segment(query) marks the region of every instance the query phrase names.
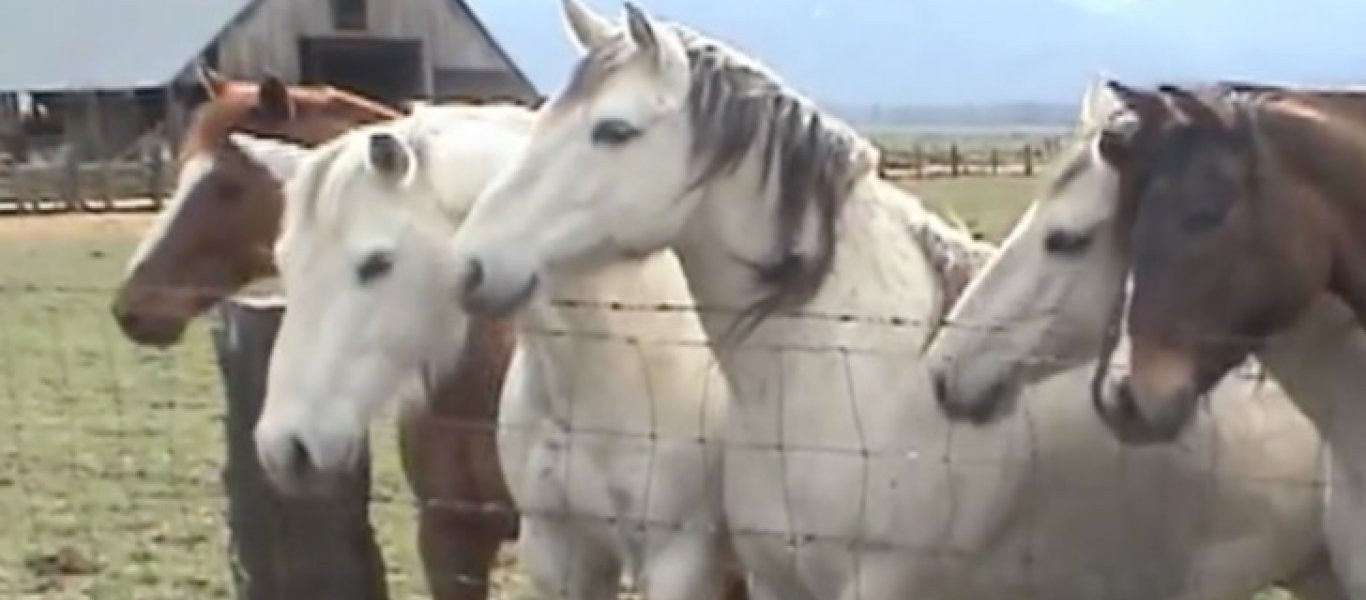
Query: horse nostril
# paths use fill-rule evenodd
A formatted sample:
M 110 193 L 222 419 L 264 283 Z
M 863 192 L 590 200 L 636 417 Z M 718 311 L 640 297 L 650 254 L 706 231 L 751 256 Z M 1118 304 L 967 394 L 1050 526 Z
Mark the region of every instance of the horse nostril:
M 1131 383 L 1128 376 L 1124 376 L 1115 385 L 1114 392 L 1119 415 L 1131 420 L 1140 418 L 1137 401 L 1134 395 Z
M 310 454 L 307 448 L 300 439 L 296 437 L 291 437 L 289 444 L 287 463 L 287 467 L 290 473 L 296 481 L 305 479 L 314 469 Z
M 468 267 L 466 276 L 463 283 L 463 288 L 466 293 L 470 292 L 478 288 L 482 283 L 484 279 L 484 269 L 479 259 L 475 258 L 470 258 L 468 262 Z
M 117 322 L 121 324 L 126 328 L 134 328 L 139 324 L 140 320 L 136 314 L 116 307 L 112 311 L 113 315 Z
M 932 386 L 936 399 L 941 407 L 948 406 L 948 394 L 946 378 L 943 373 L 937 372 L 932 374 Z

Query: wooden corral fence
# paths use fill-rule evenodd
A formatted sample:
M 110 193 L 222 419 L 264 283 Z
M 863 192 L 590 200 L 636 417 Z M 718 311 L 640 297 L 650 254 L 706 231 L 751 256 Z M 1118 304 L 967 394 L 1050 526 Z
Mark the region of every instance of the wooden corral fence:
M 263 405 L 270 354 L 284 312 L 283 302 L 275 299 L 257 301 L 240 299 L 222 303 L 213 338 L 227 399 L 226 437 L 228 453 L 222 479 L 227 493 L 233 579 L 238 600 L 387 600 L 384 563 L 369 521 L 370 466 L 368 450 L 364 454 L 354 477 L 335 488 L 328 497 L 288 497 L 278 492 L 266 478 L 258 461 L 252 432 Z
M 880 171 L 885 177 L 921 179 L 949 177 L 1012 176 L 1032 177 L 1062 150 L 1062 139 L 1050 137 L 1013 146 L 972 146 L 958 143 L 936 144 L 915 143 L 909 147 L 891 148 L 883 147 Z
M 174 167 L 170 160 L 170 145 L 160 127 L 150 131 L 118 155 L 107 160 L 80 161 L 78 152 L 68 146 L 52 160 L 36 160 L 20 163 L 8 155 L 0 153 L 0 213 L 19 213 L 23 214 L 72 211 L 103 212 L 114 210 L 159 210 L 171 184 Z

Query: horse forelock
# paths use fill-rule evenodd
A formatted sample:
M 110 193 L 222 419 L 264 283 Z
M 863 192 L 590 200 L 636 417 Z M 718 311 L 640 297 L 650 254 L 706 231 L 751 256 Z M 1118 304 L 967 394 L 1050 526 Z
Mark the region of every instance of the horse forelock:
M 277 251 L 292 248 L 304 232 L 323 234 L 332 228 L 323 226 L 339 209 L 335 198 L 340 188 L 340 183 L 335 180 L 339 175 L 346 176 L 348 169 L 336 168 L 346 154 L 350 136 L 346 135 L 331 141 L 316 149 L 301 162 L 293 176 L 283 187 L 286 199 Z
M 310 236 L 322 236 L 332 240 L 367 209 L 367 202 L 355 196 L 354 185 L 358 178 L 379 177 L 369 159 L 368 142 L 371 136 L 381 132 L 395 136 L 401 140 L 406 158 L 410 163 L 410 170 L 396 185 L 407 187 L 417 178 L 431 172 L 430 157 L 425 147 L 431 136 L 448 133 L 441 129 L 435 129 L 418 114 L 395 121 L 365 126 L 353 130 L 315 149 L 300 165 L 285 187 L 287 202 L 279 248 L 289 248 L 303 231 Z

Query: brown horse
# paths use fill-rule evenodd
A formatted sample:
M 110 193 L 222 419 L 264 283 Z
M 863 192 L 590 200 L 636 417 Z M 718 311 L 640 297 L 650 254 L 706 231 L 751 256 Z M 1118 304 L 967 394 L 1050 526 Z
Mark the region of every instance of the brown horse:
M 1104 420 L 1120 438 L 1133 444 L 1175 440 L 1189 421 L 1201 397 L 1267 339 L 1292 327 L 1324 293 L 1338 298 L 1356 314 L 1358 324 L 1366 324 L 1366 93 L 1346 90 L 1310 90 L 1227 83 L 1191 91 L 1168 85 L 1154 90 L 1138 90 L 1114 82 L 1111 87 L 1129 110 L 1102 137 L 1100 151 L 1120 169 L 1122 209 L 1119 226 L 1131 263 L 1132 288 L 1127 315 L 1132 348 L 1132 372 L 1111 385 L 1096 387 L 1096 403 Z
M 178 185 L 170 204 L 131 258 L 128 274 L 117 293 L 112 309 L 121 328 L 135 343 L 164 347 L 178 342 L 188 321 L 252 282 L 276 275 L 272 252 L 283 210 L 283 194 L 277 179 L 230 142 L 232 132 L 274 137 L 309 146 L 323 143 L 358 125 L 401 117 L 401 112 L 331 87 L 289 87 L 273 77 L 258 83 L 227 80 L 206 68 L 200 73 L 210 100 L 198 108 L 181 144 Z M 400 447 L 408 483 L 421 504 L 418 542 L 431 592 L 439 600 L 487 598 L 488 575 L 502 541 L 516 537 L 517 523 L 498 464 L 492 432 L 500 389 L 512 343 L 501 325 L 485 322 L 472 326 L 467 356 L 436 388 L 424 410 L 405 415 L 400 422 Z

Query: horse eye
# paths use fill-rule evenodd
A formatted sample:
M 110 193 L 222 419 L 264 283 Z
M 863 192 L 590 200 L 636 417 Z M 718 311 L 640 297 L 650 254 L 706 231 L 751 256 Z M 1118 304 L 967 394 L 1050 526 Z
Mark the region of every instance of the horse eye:
M 359 265 L 357 269 L 357 276 L 359 281 L 362 285 L 367 284 L 382 276 L 386 275 L 392 268 L 393 264 L 392 256 L 389 252 L 381 251 L 376 251 L 366 256 Z
M 614 145 L 621 145 L 639 136 L 642 131 L 628 122 L 620 119 L 604 119 L 596 124 L 592 132 L 592 141 L 597 144 Z
M 1088 249 L 1093 237 L 1088 233 L 1079 233 L 1061 230 L 1053 230 L 1048 233 L 1044 241 L 1045 250 L 1049 253 L 1071 255 L 1080 253 Z

